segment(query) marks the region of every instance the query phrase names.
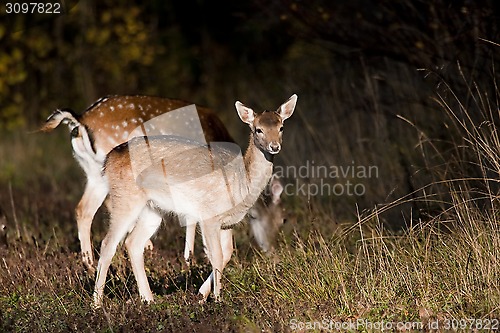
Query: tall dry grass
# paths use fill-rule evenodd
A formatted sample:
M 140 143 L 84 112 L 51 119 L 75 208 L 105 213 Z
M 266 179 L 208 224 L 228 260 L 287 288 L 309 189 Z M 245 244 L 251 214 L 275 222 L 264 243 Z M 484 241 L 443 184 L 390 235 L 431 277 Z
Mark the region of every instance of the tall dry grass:
M 500 313 L 500 221 L 498 180 L 500 143 L 498 130 L 499 118 L 499 92 L 493 75 L 492 86 L 483 88 L 460 73 L 468 89 L 466 94 L 455 94 L 452 86 L 446 86 L 435 96 L 441 112 L 446 114 L 447 142 L 439 142 L 413 123 L 411 125 L 422 139 L 423 150 L 446 162 L 431 167 L 433 182 L 407 195 L 358 215 L 358 222 L 344 228 L 337 234 L 312 233 L 307 237 L 296 236 L 283 241 L 279 263 L 264 259 L 248 265 L 231 279 L 237 286 L 234 298 L 241 294 L 254 298 L 257 305 L 283 327 L 291 327 L 290 317 L 304 325 L 314 322 L 338 322 L 362 319 L 374 322 L 410 322 L 423 324 L 438 323 L 441 330 L 446 327 L 469 330 L 498 328 Z M 402 219 L 403 229 L 395 232 L 387 228 L 379 215 L 389 210 L 400 210 L 402 205 L 414 202 L 421 207 L 432 207 L 433 211 Z M 279 309 L 272 313 L 268 309 Z

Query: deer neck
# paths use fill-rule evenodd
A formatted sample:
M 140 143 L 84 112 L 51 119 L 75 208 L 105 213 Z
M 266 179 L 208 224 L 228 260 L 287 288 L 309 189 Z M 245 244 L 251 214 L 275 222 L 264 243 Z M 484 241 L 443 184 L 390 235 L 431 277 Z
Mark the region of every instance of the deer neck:
M 256 146 L 254 142 L 254 135 L 252 131 L 247 150 L 245 154 L 244 159 L 246 174 L 249 187 L 249 192 L 251 201 L 255 197 L 255 201 L 264 189 L 272 175 L 273 165 L 273 157 L 275 156 L 267 152 L 263 151 Z

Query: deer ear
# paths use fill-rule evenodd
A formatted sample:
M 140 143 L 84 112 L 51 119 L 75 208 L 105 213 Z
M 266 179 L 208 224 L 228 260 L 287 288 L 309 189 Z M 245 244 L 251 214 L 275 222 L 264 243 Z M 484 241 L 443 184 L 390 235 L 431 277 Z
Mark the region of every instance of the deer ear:
M 281 105 L 278 111 L 279 115 L 281 116 L 282 120 L 286 120 L 287 119 L 293 114 L 296 104 L 298 97 L 296 94 L 293 94 L 286 102 Z
M 235 106 L 239 116 L 243 122 L 252 125 L 255 117 L 255 112 L 250 108 L 241 103 L 242 102 L 236 101 Z

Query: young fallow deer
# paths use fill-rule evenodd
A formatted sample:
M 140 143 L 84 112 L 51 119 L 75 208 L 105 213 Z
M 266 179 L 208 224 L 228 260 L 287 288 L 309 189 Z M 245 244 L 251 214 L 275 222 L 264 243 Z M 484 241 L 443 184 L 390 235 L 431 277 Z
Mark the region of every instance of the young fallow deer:
M 249 223 L 251 232 L 258 246 L 264 253 L 269 254 L 273 252 L 274 248 L 274 242 L 281 227 L 285 220 L 285 215 L 281 201 L 281 195 L 284 189 L 282 184 L 278 177 L 273 176 L 268 186 L 268 191 L 265 191 L 257 200 L 254 206 L 249 210 L 248 215 Z
M 232 244 L 221 230 L 241 221 L 256 201 L 272 176 L 274 155 L 281 151 L 283 122 L 291 116 L 295 108 L 297 96 L 293 94 L 277 111 L 258 114 L 238 101 L 234 104 L 241 120 L 249 125 L 251 130 L 249 143 L 245 156 L 241 158 L 240 151 L 228 145 L 201 145 L 195 142 L 172 136 L 137 137 L 113 149 L 107 156 L 104 171 L 109 187 L 109 203 L 110 221 L 109 230 L 101 245 L 100 258 L 98 263 L 94 293 L 94 307 L 102 306 L 104 288 L 108 269 L 120 241 L 131 231 L 125 242 L 141 298 L 148 302 L 153 301 L 153 296 L 149 286 L 144 268 L 144 246 L 160 225 L 162 219 L 154 212 L 158 210 L 176 213 L 187 225 L 199 223 L 207 255 L 212 266 L 212 272 L 199 291 L 205 301 L 213 285 L 214 299 L 219 300 L 221 288 L 221 275 L 232 251 Z
M 106 155 L 115 147 L 127 141 L 134 129 L 141 126 L 149 120 L 169 112 L 193 104 L 180 100 L 149 96 L 133 95 L 131 96 L 109 96 L 101 98 L 92 105 L 80 116 L 75 114 L 70 109 L 57 110 L 49 117 L 41 130 L 45 132 L 50 132 L 62 123 L 68 125 L 71 135 L 71 142 L 74 156 L 84 171 L 87 179 L 86 186 L 82 197 L 75 210 L 83 262 L 89 270 L 93 269 L 94 258 L 91 242 L 91 226 L 94 216 L 108 194 L 107 186 L 102 176 L 102 169 Z M 223 123 L 211 110 L 198 106 L 196 108 L 206 142 L 217 141 L 234 142 Z

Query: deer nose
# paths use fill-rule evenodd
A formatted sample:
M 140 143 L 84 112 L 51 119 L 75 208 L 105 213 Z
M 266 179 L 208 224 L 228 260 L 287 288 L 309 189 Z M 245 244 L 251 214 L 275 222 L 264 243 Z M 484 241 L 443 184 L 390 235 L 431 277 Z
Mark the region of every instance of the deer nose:
M 272 154 L 276 154 L 280 151 L 281 147 L 281 145 L 277 142 L 273 142 L 269 144 L 268 151 Z

